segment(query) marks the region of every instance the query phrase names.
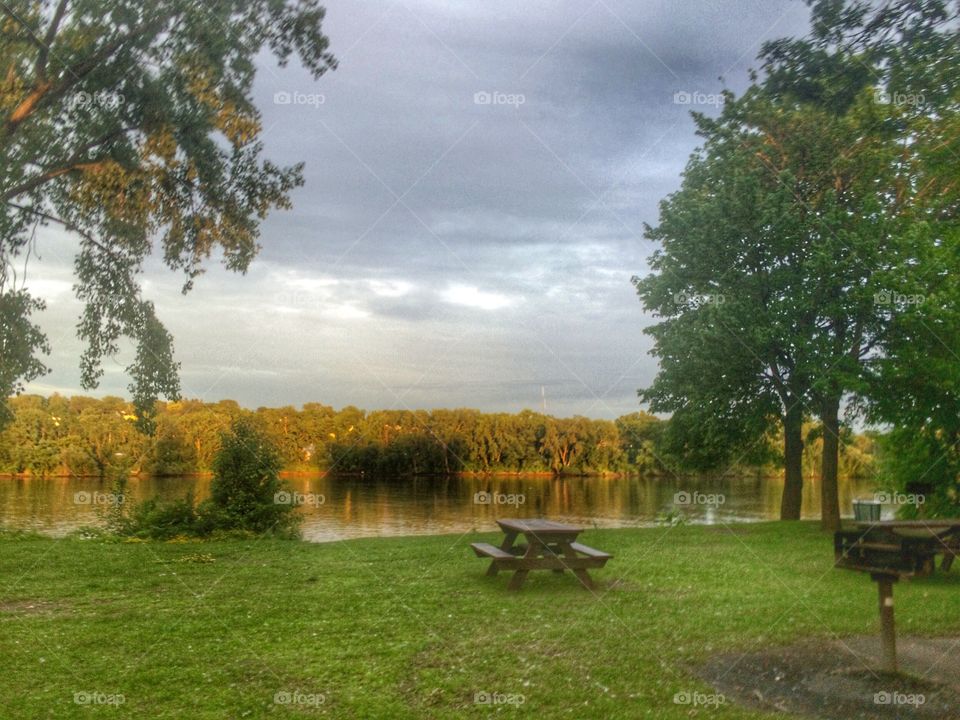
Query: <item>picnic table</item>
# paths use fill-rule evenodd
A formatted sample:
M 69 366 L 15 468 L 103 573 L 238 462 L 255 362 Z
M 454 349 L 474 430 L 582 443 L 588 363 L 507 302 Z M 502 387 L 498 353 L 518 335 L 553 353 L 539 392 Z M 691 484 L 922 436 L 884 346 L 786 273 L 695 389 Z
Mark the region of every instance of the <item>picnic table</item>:
M 560 575 L 566 570 L 572 571 L 586 589 L 595 587 L 587 569 L 602 568 L 613 555 L 576 542 L 577 537 L 584 528 L 542 519 L 501 519 L 496 521 L 506 535 L 499 547 L 486 543 L 471 543 L 477 557 L 491 557 L 491 563 L 486 574 L 495 577 L 500 570 L 514 570 L 508 587 L 511 591 L 520 589 L 531 570 L 550 570 Z M 526 544 L 516 544 L 521 535 L 525 538 Z

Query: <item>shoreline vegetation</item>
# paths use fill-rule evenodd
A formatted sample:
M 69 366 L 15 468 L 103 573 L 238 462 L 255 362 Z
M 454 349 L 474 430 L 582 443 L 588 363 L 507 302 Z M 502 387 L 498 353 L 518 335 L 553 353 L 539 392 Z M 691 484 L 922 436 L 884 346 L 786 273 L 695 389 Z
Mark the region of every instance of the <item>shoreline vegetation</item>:
M 628 477 L 659 477 L 666 476 L 684 478 L 696 478 L 709 476 L 709 474 L 690 472 L 641 473 L 626 471 L 621 472 L 587 473 L 514 472 L 506 471 L 460 471 L 447 474 L 424 474 L 403 476 L 413 479 L 447 478 L 460 479 L 488 478 L 493 479 L 550 480 L 559 478 L 604 479 L 616 479 Z M 278 476 L 283 479 L 308 478 L 335 478 L 347 480 L 380 479 L 384 476 L 375 473 L 352 472 L 343 472 L 324 470 L 281 470 Z M 33 475 L 29 473 L 0 473 L 0 480 L 59 479 L 101 479 L 101 476 L 92 474 L 50 473 L 42 475 Z M 211 470 L 173 475 L 151 475 L 140 472 L 130 473 L 127 477 L 136 479 L 141 478 L 161 479 L 166 478 L 194 478 L 200 480 L 210 480 L 213 476 Z M 749 476 L 764 480 L 771 480 L 782 476 L 782 472 L 748 472 Z M 718 477 L 745 477 L 744 473 L 728 472 Z M 817 479 L 815 475 L 808 479 Z
M 686 463 L 687 448 L 676 446 L 669 421 L 641 411 L 610 420 L 581 417 L 559 418 L 528 410 L 517 413 L 485 413 L 472 409 L 366 411 L 349 405 L 339 410 L 315 402 L 300 407 L 244 409 L 232 399 L 208 404 L 195 399 L 157 404 L 153 435 L 139 433 L 135 405 L 119 397 L 53 396 L 21 395 L 5 401 L 13 416 L 0 433 L 0 478 L 25 477 L 209 476 L 223 432 L 237 419 L 248 418 L 277 450 L 284 476 L 333 473 L 347 477 L 407 477 L 430 476 L 549 478 L 553 477 L 684 476 L 730 475 L 772 477 L 782 474 L 783 461 L 776 432 L 748 449 L 736 448 L 737 461 L 706 466 Z M 840 475 L 865 478 L 874 472 L 877 445 L 874 433 L 857 434 L 847 431 L 842 439 Z M 822 434 L 817 425 L 808 424 L 803 476 L 816 477 Z

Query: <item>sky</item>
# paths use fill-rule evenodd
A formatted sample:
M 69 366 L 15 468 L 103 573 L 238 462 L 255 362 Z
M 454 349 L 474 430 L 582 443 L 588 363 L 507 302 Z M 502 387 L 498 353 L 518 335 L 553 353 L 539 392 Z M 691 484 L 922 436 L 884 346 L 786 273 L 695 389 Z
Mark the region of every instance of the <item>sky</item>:
M 146 267 L 143 290 L 174 337 L 184 396 L 212 402 L 229 397 L 249 408 L 312 403 L 377 409 L 474 407 L 486 411 L 544 410 L 554 415 L 611 418 L 641 409 L 636 389 L 650 384 L 658 369 L 645 328 L 657 320 L 642 310 L 630 277 L 645 274 L 654 245 L 644 238 L 644 223 L 656 224 L 658 202 L 679 187 L 683 168 L 697 144 L 690 110 L 715 114 L 720 90 L 742 91 L 763 40 L 805 33 L 808 9 L 801 0 L 576 0 L 348 0 L 328 0 L 325 26 L 340 68 L 316 81 L 294 61 L 284 69 L 265 53 L 260 59 L 254 98 L 262 112 L 266 156 L 281 165 L 305 162 L 305 186 L 294 191 L 292 209 L 271 214 L 262 227 L 262 251 L 246 275 L 235 275 L 213 261 L 189 295 L 180 294 L 182 279 L 155 259 Z M 129 352 L 107 361 L 105 377 L 96 392 L 81 391 L 76 323 L 81 309 L 71 290 L 76 238 L 54 227 L 41 229 L 25 285 L 49 305 L 38 321 L 52 343 L 51 373 L 28 386 L 28 392 L 127 396 Z

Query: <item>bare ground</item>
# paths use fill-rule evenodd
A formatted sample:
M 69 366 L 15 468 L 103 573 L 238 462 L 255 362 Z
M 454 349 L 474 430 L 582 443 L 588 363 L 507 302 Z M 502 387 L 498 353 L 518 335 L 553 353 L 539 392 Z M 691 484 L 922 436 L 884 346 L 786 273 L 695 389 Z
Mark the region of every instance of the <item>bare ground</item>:
M 960 638 L 898 638 L 898 658 L 901 672 L 897 675 L 887 675 L 878 670 L 879 638 L 870 636 L 815 643 L 806 643 L 757 653 L 717 655 L 699 669 L 698 674 L 711 684 L 731 702 L 770 712 L 780 712 L 790 716 L 836 720 L 882 720 L 908 718 L 946 720 L 960 720 Z

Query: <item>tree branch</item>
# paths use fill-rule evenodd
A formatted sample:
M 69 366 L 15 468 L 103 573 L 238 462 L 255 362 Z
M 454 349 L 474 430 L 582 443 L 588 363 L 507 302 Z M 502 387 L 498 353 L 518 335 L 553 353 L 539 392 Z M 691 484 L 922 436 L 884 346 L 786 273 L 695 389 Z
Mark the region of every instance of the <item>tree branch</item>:
M 66 230 L 75 232 L 103 252 L 117 259 L 119 259 L 113 251 L 94 238 L 87 232 L 78 227 L 74 224 L 58 217 L 35 208 L 21 205 L 11 202 L 5 202 L 6 205 L 18 210 L 29 213 L 43 220 L 54 222 L 63 226 Z
M 45 78 L 47 63 L 50 52 L 50 47 L 54 40 L 66 11 L 68 0 L 60 0 L 55 12 L 49 28 L 42 41 L 42 46 L 38 55 L 35 67 L 35 75 L 39 78 Z
M 63 96 L 101 63 L 117 52 L 127 43 L 141 36 L 155 27 L 159 27 L 166 20 L 158 20 L 139 25 L 126 34 L 107 44 L 89 56 L 67 68 L 63 79 L 56 85 L 49 83 L 40 83 L 11 113 L 3 128 L 2 138 L 7 138 L 41 105 L 52 102 Z

